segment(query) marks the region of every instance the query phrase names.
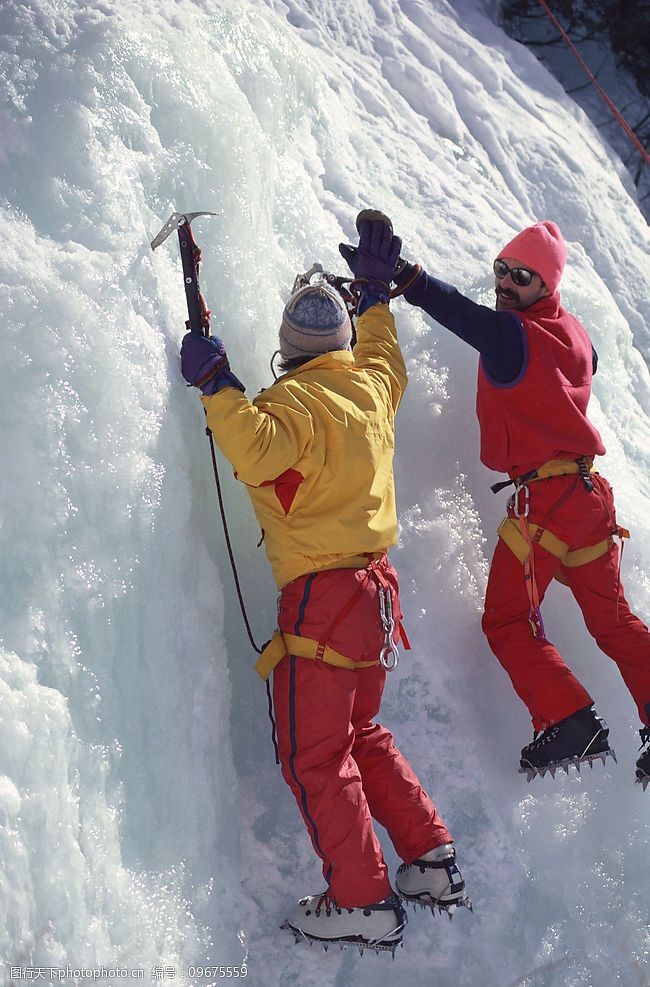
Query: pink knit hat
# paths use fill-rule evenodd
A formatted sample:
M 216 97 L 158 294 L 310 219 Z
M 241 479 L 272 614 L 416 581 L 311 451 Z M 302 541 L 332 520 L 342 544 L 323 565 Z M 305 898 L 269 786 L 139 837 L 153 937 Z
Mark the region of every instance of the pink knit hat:
M 528 227 L 514 237 L 500 252 L 497 259 L 508 257 L 517 260 L 527 267 L 539 274 L 551 293 L 555 292 L 561 279 L 567 256 L 566 246 L 560 228 L 553 221 L 544 221 Z

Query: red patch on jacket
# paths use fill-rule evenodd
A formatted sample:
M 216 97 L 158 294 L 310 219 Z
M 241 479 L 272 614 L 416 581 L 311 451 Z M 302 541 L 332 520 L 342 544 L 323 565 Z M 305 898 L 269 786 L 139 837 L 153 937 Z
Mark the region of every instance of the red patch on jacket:
M 304 481 L 304 476 L 294 469 L 290 468 L 282 473 L 275 480 L 265 481 L 259 486 L 273 485 L 275 489 L 275 493 L 286 515 L 288 514 L 296 495 L 300 485 Z

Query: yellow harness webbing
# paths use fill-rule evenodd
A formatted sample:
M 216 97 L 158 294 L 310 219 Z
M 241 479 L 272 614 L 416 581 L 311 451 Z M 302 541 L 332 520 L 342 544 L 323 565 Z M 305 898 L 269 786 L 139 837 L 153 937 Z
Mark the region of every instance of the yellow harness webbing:
M 320 660 L 327 664 L 350 670 L 362 669 L 379 664 L 379 660 L 355 662 L 326 645 L 323 649 L 317 640 L 287 633 L 276 630 L 271 640 L 266 646 L 256 664 L 255 668 L 262 679 L 267 680 L 275 668 L 286 654 L 309 659 Z
M 581 473 L 586 470 L 588 472 L 593 471 L 593 457 L 581 457 L 585 465 L 581 469 L 579 461 L 569 460 L 552 460 L 548 461 L 538 468 L 533 475 L 528 477 L 525 482 L 528 483 L 547 478 L 566 475 Z M 518 479 L 520 478 L 515 478 L 515 484 L 519 486 Z
M 570 551 L 568 544 L 549 531 L 546 525 L 555 511 L 571 493 L 574 488 L 568 487 L 547 513 L 540 526 L 529 521 L 529 496 L 528 484 L 546 478 L 580 474 L 575 481 L 579 484 L 581 479 L 589 490 L 594 490 L 594 485 L 589 475 L 593 470 L 593 458 L 583 456 L 576 460 L 549 460 L 532 473 L 512 478 L 516 489 L 510 501 L 515 517 L 505 517 L 498 529 L 498 535 L 523 565 L 526 587 L 530 603 L 529 620 L 534 637 L 544 639 L 545 635 L 534 569 L 534 545 L 538 544 L 546 551 L 560 560 L 562 566 L 554 576 L 560 583 L 569 584 L 565 569 L 581 567 L 601 557 L 613 549 L 615 536 L 621 539 L 621 551 L 618 561 L 617 596 L 617 616 L 620 581 L 620 571 L 623 549 L 623 539 L 631 537 L 629 531 L 616 524 L 611 517 L 613 529 L 608 537 L 597 543 Z M 520 503 L 523 493 L 523 511 Z
M 602 556 L 612 548 L 614 543 L 614 534 L 595 544 L 571 551 L 567 543 L 563 542 L 546 528 L 537 542 L 541 547 L 562 561 L 563 566 L 571 568 L 582 566 Z M 523 536 L 515 519 L 506 517 L 501 523 L 498 529 L 499 536 L 511 550 L 523 565 L 530 552 L 530 545 Z M 619 527 L 615 535 L 621 538 L 630 538 L 629 530 Z M 533 540 L 539 526 L 529 522 L 528 527 L 531 538 Z

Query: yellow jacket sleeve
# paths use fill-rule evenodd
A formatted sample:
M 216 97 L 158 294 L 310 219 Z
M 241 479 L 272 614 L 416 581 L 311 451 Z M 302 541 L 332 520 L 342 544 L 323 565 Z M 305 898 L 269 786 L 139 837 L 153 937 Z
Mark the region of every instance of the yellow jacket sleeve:
M 398 341 L 394 317 L 386 304 L 378 303 L 369 308 L 357 319 L 356 326 L 357 341 L 354 350 L 355 365 L 367 371 L 388 390 L 393 411 L 396 411 L 407 384 L 407 375 L 404 361 Z
M 221 451 L 233 466 L 239 479 L 250 486 L 258 486 L 265 482 L 274 480 L 297 462 L 309 451 L 314 435 L 312 416 L 293 393 L 283 394 L 283 400 L 264 400 L 258 408 L 237 388 L 225 388 L 213 395 L 201 397 L 206 410 L 208 425 Z

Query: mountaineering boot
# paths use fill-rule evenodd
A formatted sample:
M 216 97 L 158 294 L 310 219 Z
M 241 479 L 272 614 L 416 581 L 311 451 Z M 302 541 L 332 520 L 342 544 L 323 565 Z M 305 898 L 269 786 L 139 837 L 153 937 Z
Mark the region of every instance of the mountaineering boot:
M 472 910 L 471 900 L 465 895 L 465 884 L 455 861 L 455 850 L 451 844 L 444 844 L 424 854 L 410 864 L 402 864 L 398 869 L 394 885 L 402 898 L 422 907 L 430 907 L 433 914 L 436 907 L 441 912 L 445 909 L 451 918 L 451 908 L 465 906 Z
M 376 951 L 387 950 L 393 953 L 402 940 L 402 932 L 407 922 L 407 916 L 397 896 L 393 895 L 379 902 L 357 907 L 340 907 L 327 891 L 319 895 L 307 896 L 299 901 L 281 928 L 294 932 L 296 944 L 301 938 L 321 943 L 326 950 L 332 942 L 343 946 L 348 943 L 357 945 L 361 954 L 366 947 Z
M 557 769 L 562 767 L 568 775 L 568 767 L 573 764 L 579 771 L 581 762 L 588 762 L 593 768 L 593 761 L 598 758 L 604 761 L 609 754 L 616 760 L 615 753 L 610 747 L 607 739 L 609 731 L 606 722 L 596 714 L 595 707 L 591 705 L 580 710 L 546 729 L 540 734 L 535 734 L 532 742 L 521 750 L 520 773 L 527 773 L 529 782 L 536 774 L 543 776 L 548 770 L 553 777 Z
M 641 745 L 639 749 L 642 752 L 636 763 L 636 782 L 643 785 L 644 792 L 650 781 L 650 726 L 644 725 L 640 731 Z M 650 703 L 645 705 L 645 710 L 649 720 L 650 718 Z
M 639 731 L 642 744 L 640 749 L 642 752 L 636 763 L 636 782 L 642 784 L 644 792 L 650 781 L 650 727 L 646 726 Z

